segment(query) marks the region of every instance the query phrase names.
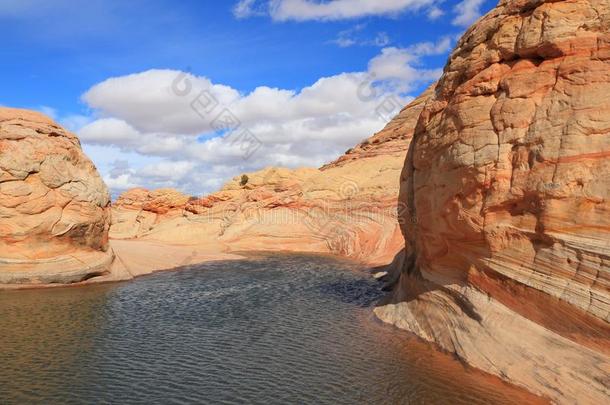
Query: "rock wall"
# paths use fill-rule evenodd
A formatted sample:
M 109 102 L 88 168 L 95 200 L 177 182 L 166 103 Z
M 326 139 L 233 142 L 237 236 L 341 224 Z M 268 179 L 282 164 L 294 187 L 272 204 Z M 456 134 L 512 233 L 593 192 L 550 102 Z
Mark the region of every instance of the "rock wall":
M 610 76 L 610 3 L 606 0 L 543 1 L 539 0 L 503 1 L 465 33 L 452 54 L 433 96 L 421 113 L 401 178 L 400 200 L 405 206 L 401 220 L 407 250 L 396 260 L 395 287 L 389 305 L 375 310 L 382 319 L 407 329 L 451 351 L 469 363 L 562 403 L 605 403 L 610 399 L 610 326 Z
M 107 189 L 93 164 L 82 152 L 79 141 L 75 135 L 65 130 L 44 115 L 30 111 L 5 108 L 0 108 L 0 284 L 19 283 L 70 283 L 107 272 L 114 256 L 108 246 L 108 232 L 110 224 L 109 195 Z
M 255 173 L 248 173 L 245 183 L 239 175 L 224 186 L 222 190 L 202 198 L 193 198 L 185 204 L 186 196 L 175 196 L 174 191 L 164 190 L 151 193 L 143 190 L 133 190 L 122 196 L 114 206 L 114 222 L 110 236 L 119 239 L 135 238 L 173 243 L 214 245 L 223 250 L 281 250 L 338 254 L 374 264 L 387 264 L 402 247 L 403 239 L 398 225 L 396 208 L 400 174 L 406 153 L 416 122 L 425 102 L 432 94 L 432 88 L 405 108 L 381 131 L 349 151 L 344 156 L 320 169 L 300 169 L 268 168 Z M 183 207 L 181 215 L 173 208 L 163 212 L 151 210 L 150 194 L 174 196 L 168 198 L 176 201 L 175 208 Z
M 112 228 L 111 234 L 114 238 L 121 239 L 125 239 L 134 238 L 145 234 L 150 231 L 160 222 L 169 220 L 183 215 L 186 206 L 191 198 L 174 189 L 160 189 L 152 191 L 141 188 L 136 188 L 128 191 L 122 194 L 113 205 Z

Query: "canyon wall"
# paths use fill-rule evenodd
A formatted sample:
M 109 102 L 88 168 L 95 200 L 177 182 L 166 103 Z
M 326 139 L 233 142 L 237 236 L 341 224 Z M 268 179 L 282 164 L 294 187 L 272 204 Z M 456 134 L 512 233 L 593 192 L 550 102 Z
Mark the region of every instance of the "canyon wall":
M 82 152 L 79 141 L 75 135 L 65 130 L 44 115 L 30 111 L 6 108 L 0 108 L 0 284 L 39 284 L 76 282 L 107 272 L 114 257 L 108 245 L 108 232 L 110 224 L 110 201 L 107 189 L 93 164 Z
M 219 191 L 201 198 L 189 198 L 173 190 L 159 190 L 151 192 L 139 189 L 129 191 L 120 197 L 113 207 L 114 219 L 110 237 L 117 239 L 140 239 L 182 244 L 203 244 L 227 251 L 261 250 L 314 252 L 338 254 L 373 264 L 387 264 L 402 247 L 403 239 L 397 221 L 397 201 L 400 175 L 407 149 L 419 115 L 426 101 L 432 94 L 432 87 L 405 108 L 381 131 L 350 150 L 343 156 L 319 169 L 308 168 L 302 169 L 269 168 L 234 178 Z
M 470 364 L 561 403 L 607 403 L 610 399 L 610 148 L 610 3 L 606 0 L 545 1 L 541 0 L 503 1 L 465 33 L 450 58 L 434 94 L 421 113 L 401 178 L 400 200 L 407 208 L 401 212 L 406 249 L 394 262 L 393 296 L 375 312 L 384 320 L 411 331 L 455 354 Z

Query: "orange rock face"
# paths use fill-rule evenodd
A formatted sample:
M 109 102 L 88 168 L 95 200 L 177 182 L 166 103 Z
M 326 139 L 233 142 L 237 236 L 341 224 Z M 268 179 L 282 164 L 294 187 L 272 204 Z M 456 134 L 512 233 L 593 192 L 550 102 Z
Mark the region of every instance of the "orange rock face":
M 111 232 L 113 238 L 139 238 L 173 243 L 215 245 L 224 250 L 281 250 L 330 253 L 346 256 L 373 264 L 387 264 L 402 247 L 403 239 L 398 225 L 396 208 L 400 173 L 417 118 L 426 100 L 432 93 L 431 89 L 408 106 L 380 132 L 339 159 L 321 169 L 297 169 L 271 168 L 248 174 L 248 181 L 243 184 L 241 176 L 237 176 L 218 192 L 201 198 L 172 197 L 174 207 L 180 207 L 187 200 L 181 215 L 155 215 L 145 205 L 167 206 L 167 204 L 151 204 L 148 192 L 144 190 L 133 190 L 121 197 L 114 206 L 114 222 Z M 162 190 L 157 195 L 168 193 Z
M 112 237 L 121 239 L 134 238 L 142 235 L 151 230 L 154 226 L 160 222 L 170 220 L 176 217 L 181 217 L 188 204 L 191 197 L 184 194 L 174 189 L 160 189 L 151 191 L 141 188 L 136 188 L 127 191 L 121 195 L 113 205 L 113 217 L 111 233 Z
M 129 209 L 139 209 L 161 215 L 165 215 L 174 211 L 182 211 L 186 206 L 189 201 L 190 197 L 174 189 L 161 189 L 150 191 L 143 189 L 132 189 L 122 194 L 113 205 L 117 207 Z
M 464 281 L 472 264 L 479 270 L 489 270 L 550 294 L 602 319 L 610 320 L 610 180 L 610 50 L 610 5 L 605 1 L 569 1 L 553 2 L 515 1 L 500 6 L 466 34 L 455 51 L 438 88 L 440 93 L 424 110 L 403 177 L 403 199 L 408 205 L 408 215 L 417 220 L 404 220 L 410 252 L 416 255 L 415 267 L 420 271 L 458 277 L 458 281 Z
M 106 271 L 113 257 L 108 247 L 108 231 L 110 224 L 109 195 L 107 189 L 92 163 L 83 153 L 77 137 L 59 126 L 46 116 L 30 111 L 5 108 L 0 108 L 0 283 L 31 283 L 74 282 Z
M 606 0 L 578 0 L 562 1 L 520 0 L 502 2 L 464 34 L 450 59 L 436 89 L 436 94 L 426 105 L 420 117 L 401 179 L 402 225 L 407 244 L 392 304 L 377 311 L 383 319 L 411 330 L 455 352 L 470 363 L 561 402 L 607 402 L 610 341 L 610 149 L 610 3 Z M 517 339 L 520 333 L 522 338 L 549 342 L 537 348 Z M 558 358 L 568 363 L 563 370 L 551 370 Z M 531 359 L 536 357 L 539 371 Z M 513 366 L 521 361 L 521 370 Z

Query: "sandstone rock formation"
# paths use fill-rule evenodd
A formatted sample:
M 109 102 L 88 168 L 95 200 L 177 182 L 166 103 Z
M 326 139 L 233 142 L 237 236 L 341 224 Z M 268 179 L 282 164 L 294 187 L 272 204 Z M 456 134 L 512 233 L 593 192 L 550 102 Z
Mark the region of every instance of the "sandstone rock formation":
M 342 156 L 330 163 L 323 166 L 321 170 L 326 170 L 352 163 L 360 160 L 379 157 L 389 159 L 404 159 L 414 132 L 420 114 L 427 100 L 432 97 L 436 83 L 427 89 L 418 97 L 401 110 L 399 114 L 395 117 L 379 132 L 349 150 Z
M 0 284 L 19 283 L 71 283 L 107 272 L 114 256 L 108 246 L 108 232 L 110 224 L 109 194 L 95 167 L 82 151 L 77 137 L 64 129 L 42 114 L 24 110 L 0 108 Z
M 201 198 L 188 198 L 167 190 L 148 192 L 144 190 L 133 190 L 122 196 L 114 206 L 114 221 L 110 237 L 120 239 L 136 238 L 171 243 L 213 245 L 222 250 L 282 250 L 339 254 L 373 264 L 387 264 L 402 247 L 403 239 L 398 225 L 396 207 L 400 175 L 406 153 L 417 119 L 426 99 L 432 95 L 432 87 L 408 106 L 380 132 L 351 150 L 344 156 L 320 169 L 300 169 L 268 168 L 258 172 L 247 174 L 247 182 L 242 182 L 242 176 L 237 176 L 218 192 Z M 172 201 L 171 210 L 166 203 L 151 203 L 162 198 Z
M 182 216 L 190 197 L 185 195 L 174 189 L 161 189 L 153 191 L 149 191 L 141 188 L 136 188 L 128 191 L 122 194 L 113 205 L 112 232 L 114 237 L 122 239 L 134 238 L 149 231 L 159 222 L 173 218 Z
M 558 401 L 568 403 L 608 403 L 610 394 L 610 175 L 610 3 L 606 0 L 502 0 L 498 6 L 466 32 L 454 51 L 436 88 L 436 93 L 422 111 L 401 178 L 402 221 L 407 250 L 397 260 L 394 295 L 388 306 L 376 309 L 378 316 L 454 352 L 468 363 Z

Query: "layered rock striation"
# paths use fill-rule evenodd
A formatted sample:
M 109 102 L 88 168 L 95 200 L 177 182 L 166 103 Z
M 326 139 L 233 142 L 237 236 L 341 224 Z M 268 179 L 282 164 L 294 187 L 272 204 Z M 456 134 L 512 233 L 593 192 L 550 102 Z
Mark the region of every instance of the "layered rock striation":
M 124 239 L 135 238 L 147 233 L 151 230 L 160 222 L 168 220 L 176 217 L 181 217 L 190 198 L 190 197 L 174 189 L 160 189 L 152 191 L 141 188 L 135 188 L 124 193 L 113 203 L 112 236 L 119 239 Z
M 342 157 L 320 169 L 309 168 L 292 170 L 283 168 L 270 168 L 234 178 L 219 191 L 201 198 L 189 198 L 169 190 L 150 192 L 143 190 L 133 190 L 122 196 L 114 206 L 114 222 L 111 232 L 112 238 L 152 240 L 170 243 L 214 245 L 223 250 L 282 250 L 339 254 L 373 264 L 387 264 L 402 247 L 403 241 L 397 219 L 397 199 L 400 175 L 408 146 L 419 114 L 432 93 L 430 89 L 404 109 L 381 131 L 349 151 Z M 165 198 L 173 203 L 158 202 Z
M 432 97 L 436 83 L 428 88 L 418 97 L 402 109 L 382 130 L 350 149 L 343 155 L 334 161 L 321 167 L 322 171 L 339 167 L 362 160 L 374 158 L 399 159 L 404 159 L 414 132 L 420 114 L 424 107 L 426 101 Z
M 394 295 L 386 306 L 375 309 L 380 318 L 410 330 L 456 354 L 470 364 L 563 403 L 603 403 L 609 401 L 610 339 L 610 126 L 610 3 L 605 0 L 544 1 L 540 0 L 503 1 L 465 33 L 453 52 L 434 93 L 421 113 L 401 178 L 400 200 L 405 206 L 401 220 L 407 248 L 396 260 Z
M 108 272 L 114 256 L 108 244 L 108 232 L 110 225 L 110 201 L 107 189 L 92 162 L 85 156 L 75 135 L 65 130 L 46 116 L 30 111 L 6 108 L 0 108 L 0 284 L 29 284 L 72 283 Z

